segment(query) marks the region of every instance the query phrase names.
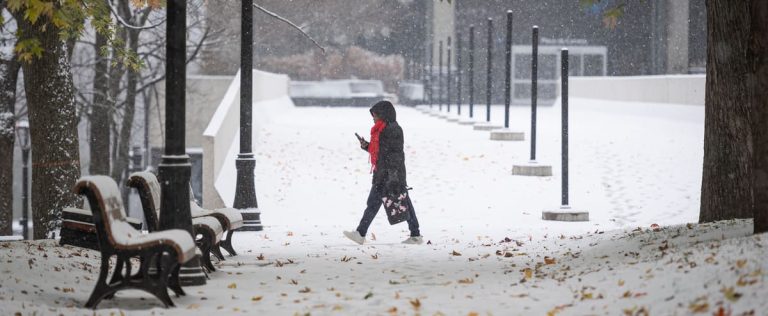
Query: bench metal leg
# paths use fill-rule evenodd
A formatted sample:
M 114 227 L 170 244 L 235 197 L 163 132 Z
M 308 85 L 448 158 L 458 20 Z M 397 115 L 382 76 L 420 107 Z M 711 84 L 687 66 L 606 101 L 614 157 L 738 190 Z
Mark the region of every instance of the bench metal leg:
M 224 255 L 222 254 L 221 249 L 221 245 L 219 244 L 215 245 L 214 245 L 211 250 L 212 254 L 220 261 L 225 261 Z M 222 239 L 221 243 L 225 242 Z
M 178 276 L 180 267 L 174 254 L 163 258 L 162 253 L 173 253 L 172 249 L 164 249 L 160 250 L 156 248 L 136 253 L 128 253 L 118 254 L 117 263 L 113 272 L 112 280 L 107 284 L 106 280 L 110 271 L 109 262 L 110 254 L 104 254 L 102 258 L 99 277 L 92 293 L 84 307 L 95 309 L 103 299 L 113 297 L 116 292 L 125 289 L 136 289 L 145 291 L 155 296 L 167 307 L 175 306 L 168 294 L 169 288 L 179 295 L 185 295 L 179 284 Z M 130 258 L 139 255 L 142 259 L 142 264 L 139 273 L 131 276 L 131 267 Z M 154 261 L 158 273 L 149 274 L 149 264 Z M 122 271 L 125 265 L 125 272 Z
M 175 256 L 170 256 L 169 260 L 159 260 L 164 261 L 160 269 L 159 278 L 155 286 L 145 290 L 153 294 L 164 303 L 165 307 L 176 307 L 168 294 L 168 288 L 170 288 L 179 295 L 174 288 L 178 285 L 178 267 L 180 267 L 176 260 Z M 169 280 L 173 274 L 177 274 L 174 280 Z M 171 285 L 175 283 L 175 286 Z M 180 287 L 178 287 L 179 291 Z
M 182 266 L 178 264 L 173 268 L 173 272 L 171 275 L 169 280 L 168 287 L 175 293 L 177 297 L 183 296 L 187 295 L 186 294 L 183 290 L 180 285 L 179 278 L 179 272 L 181 267 Z
M 232 238 L 234 231 L 232 230 L 228 230 L 226 240 L 222 240 L 221 243 L 221 247 L 227 251 L 230 255 L 231 256 L 237 256 L 236 252 L 232 246 Z
M 111 294 L 110 289 L 106 281 L 107 277 L 109 273 L 109 255 L 102 255 L 100 271 L 99 277 L 92 293 L 85 305 L 86 308 L 95 308 L 102 299 L 108 295 Z
M 202 254 L 202 264 L 204 268 L 211 272 L 217 271 L 216 270 L 211 261 L 211 255 L 212 245 L 215 237 L 209 234 L 203 233 L 201 239 L 197 241 L 197 245 L 200 250 Z

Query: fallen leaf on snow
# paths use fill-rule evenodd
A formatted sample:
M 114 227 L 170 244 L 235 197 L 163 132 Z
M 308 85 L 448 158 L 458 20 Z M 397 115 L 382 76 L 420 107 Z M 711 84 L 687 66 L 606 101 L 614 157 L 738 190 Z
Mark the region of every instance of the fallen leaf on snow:
M 544 260 L 545 264 L 549 265 L 557 263 L 555 262 L 557 261 L 553 258 L 546 256 L 545 255 Z
M 529 268 L 524 268 L 526 269 L 523 269 L 524 276 L 522 282 L 523 280 L 523 282 L 528 280 L 531 279 L 533 271 Z
M 419 299 L 417 297 L 416 299 L 410 300 L 409 301 L 413 308 L 418 310 L 421 306 L 421 303 Z
M 462 254 L 454 250 L 455 251 L 452 251 L 451 255 L 456 256 L 461 256 Z
M 706 297 L 699 297 L 693 302 L 689 304 L 689 310 L 693 313 L 703 313 L 708 311 L 709 309 L 709 305 L 707 300 Z
M 263 296 L 253 296 L 251 300 L 255 302 L 255 301 L 259 301 L 262 300 Z
M 232 283 L 227 286 L 230 289 L 236 289 L 237 287 L 236 283 Z
M 732 311 L 730 309 L 726 310 L 721 306 L 720 306 L 717 311 L 712 315 L 717 316 L 730 316 L 732 315 Z M 746 313 L 742 315 L 747 315 Z
M 743 295 L 743 294 L 736 292 L 733 287 L 723 287 L 720 292 L 724 294 L 725 298 L 732 302 L 735 302 L 739 300 Z
M 474 283 L 474 280 L 471 278 L 466 278 L 458 280 L 458 283 L 463 284 L 470 284 Z

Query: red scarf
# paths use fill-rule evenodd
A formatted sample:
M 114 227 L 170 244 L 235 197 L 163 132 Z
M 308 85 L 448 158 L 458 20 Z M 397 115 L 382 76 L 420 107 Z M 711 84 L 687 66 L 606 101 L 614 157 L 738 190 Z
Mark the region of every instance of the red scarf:
M 372 166 L 371 169 L 372 174 L 376 169 L 377 164 L 378 160 L 379 148 L 380 148 L 379 143 L 379 137 L 381 132 L 386 126 L 386 122 L 383 120 L 378 120 L 371 129 L 371 140 L 368 146 L 368 151 L 370 155 L 370 162 Z

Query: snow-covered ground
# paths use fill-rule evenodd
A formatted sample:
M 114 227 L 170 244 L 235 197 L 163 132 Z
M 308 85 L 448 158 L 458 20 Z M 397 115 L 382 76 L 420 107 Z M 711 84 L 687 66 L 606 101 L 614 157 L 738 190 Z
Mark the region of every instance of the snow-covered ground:
M 174 299 L 178 308 L 165 310 L 155 298 L 139 292 L 120 292 L 114 300 L 102 302 L 100 313 L 171 314 L 234 313 L 279 315 L 308 314 L 536 315 L 635 314 L 685 315 L 700 312 L 707 316 L 720 311 L 758 315 L 768 308 L 766 279 L 768 235 L 752 236 L 751 221 L 734 221 L 703 225 L 686 225 L 697 220 L 700 184 L 703 135 L 703 107 L 662 104 L 639 104 L 571 99 L 571 206 L 590 211 L 590 223 L 542 222 L 541 211 L 560 207 L 559 107 L 540 107 L 538 161 L 554 165 L 555 176 L 546 179 L 511 176 L 512 164 L 528 160 L 529 142 L 490 142 L 488 133 L 427 116 L 410 108 L 398 107 L 398 119 L 405 130 L 408 177 L 422 233 L 429 244 L 414 247 L 398 243 L 408 235 L 406 225 L 389 226 L 381 213 L 373 223 L 365 246 L 358 246 L 343 238 L 341 231 L 354 229 L 361 216 L 371 181 L 366 153 L 359 149 L 353 132 L 366 135 L 372 122 L 366 108 L 290 108 L 277 114 L 255 143 L 257 157 L 257 192 L 266 231 L 235 234 L 235 247 L 242 254 L 220 263 L 206 286 L 187 288 L 188 296 Z M 0 243 L 0 311 L 45 314 L 91 314 L 81 307 L 90 293 L 98 272 L 98 252 L 57 246 L 52 241 Z M 528 131 L 528 108 L 512 108 L 512 128 Z M 493 108 L 494 121 L 502 121 L 503 107 Z M 484 107 L 476 107 L 476 117 L 485 117 Z M 651 223 L 663 226 L 654 232 Z

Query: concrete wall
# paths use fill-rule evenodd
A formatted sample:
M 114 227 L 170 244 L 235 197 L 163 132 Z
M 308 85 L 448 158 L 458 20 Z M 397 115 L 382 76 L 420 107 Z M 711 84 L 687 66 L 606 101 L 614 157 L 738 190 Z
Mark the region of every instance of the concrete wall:
M 187 77 L 186 114 L 186 148 L 198 148 L 202 146 L 202 134 L 233 79 L 233 76 L 213 76 L 191 75 Z M 157 84 L 158 91 L 159 113 L 150 113 L 150 147 L 162 148 L 164 143 L 165 105 L 165 80 Z M 158 108 L 152 107 L 156 112 Z
M 203 161 L 203 202 L 205 208 L 218 208 L 232 205 L 236 180 L 235 158 L 239 152 L 240 89 L 240 72 L 230 82 L 226 90 L 202 135 Z M 252 134 L 254 141 L 258 139 L 261 126 L 269 122 L 270 116 L 275 110 L 294 107 L 288 95 L 289 76 L 254 70 L 253 75 L 253 121 Z
M 705 75 L 665 75 L 661 76 L 602 77 L 570 77 L 569 97 L 586 98 L 635 102 L 668 103 L 698 105 L 704 105 L 705 97 Z
M 431 36 L 433 47 L 434 47 L 432 59 L 434 67 L 437 67 L 439 63 L 439 42 L 443 41 L 443 65 L 446 66 L 448 57 L 447 54 L 447 38 L 452 37 L 452 63 L 455 63 L 455 40 L 455 1 L 432 1 L 431 5 L 428 32 L 431 32 Z
M 668 0 L 667 9 L 667 57 L 666 74 L 684 74 L 688 73 L 689 67 L 689 58 L 688 54 L 689 40 L 689 9 L 690 5 L 689 0 Z

